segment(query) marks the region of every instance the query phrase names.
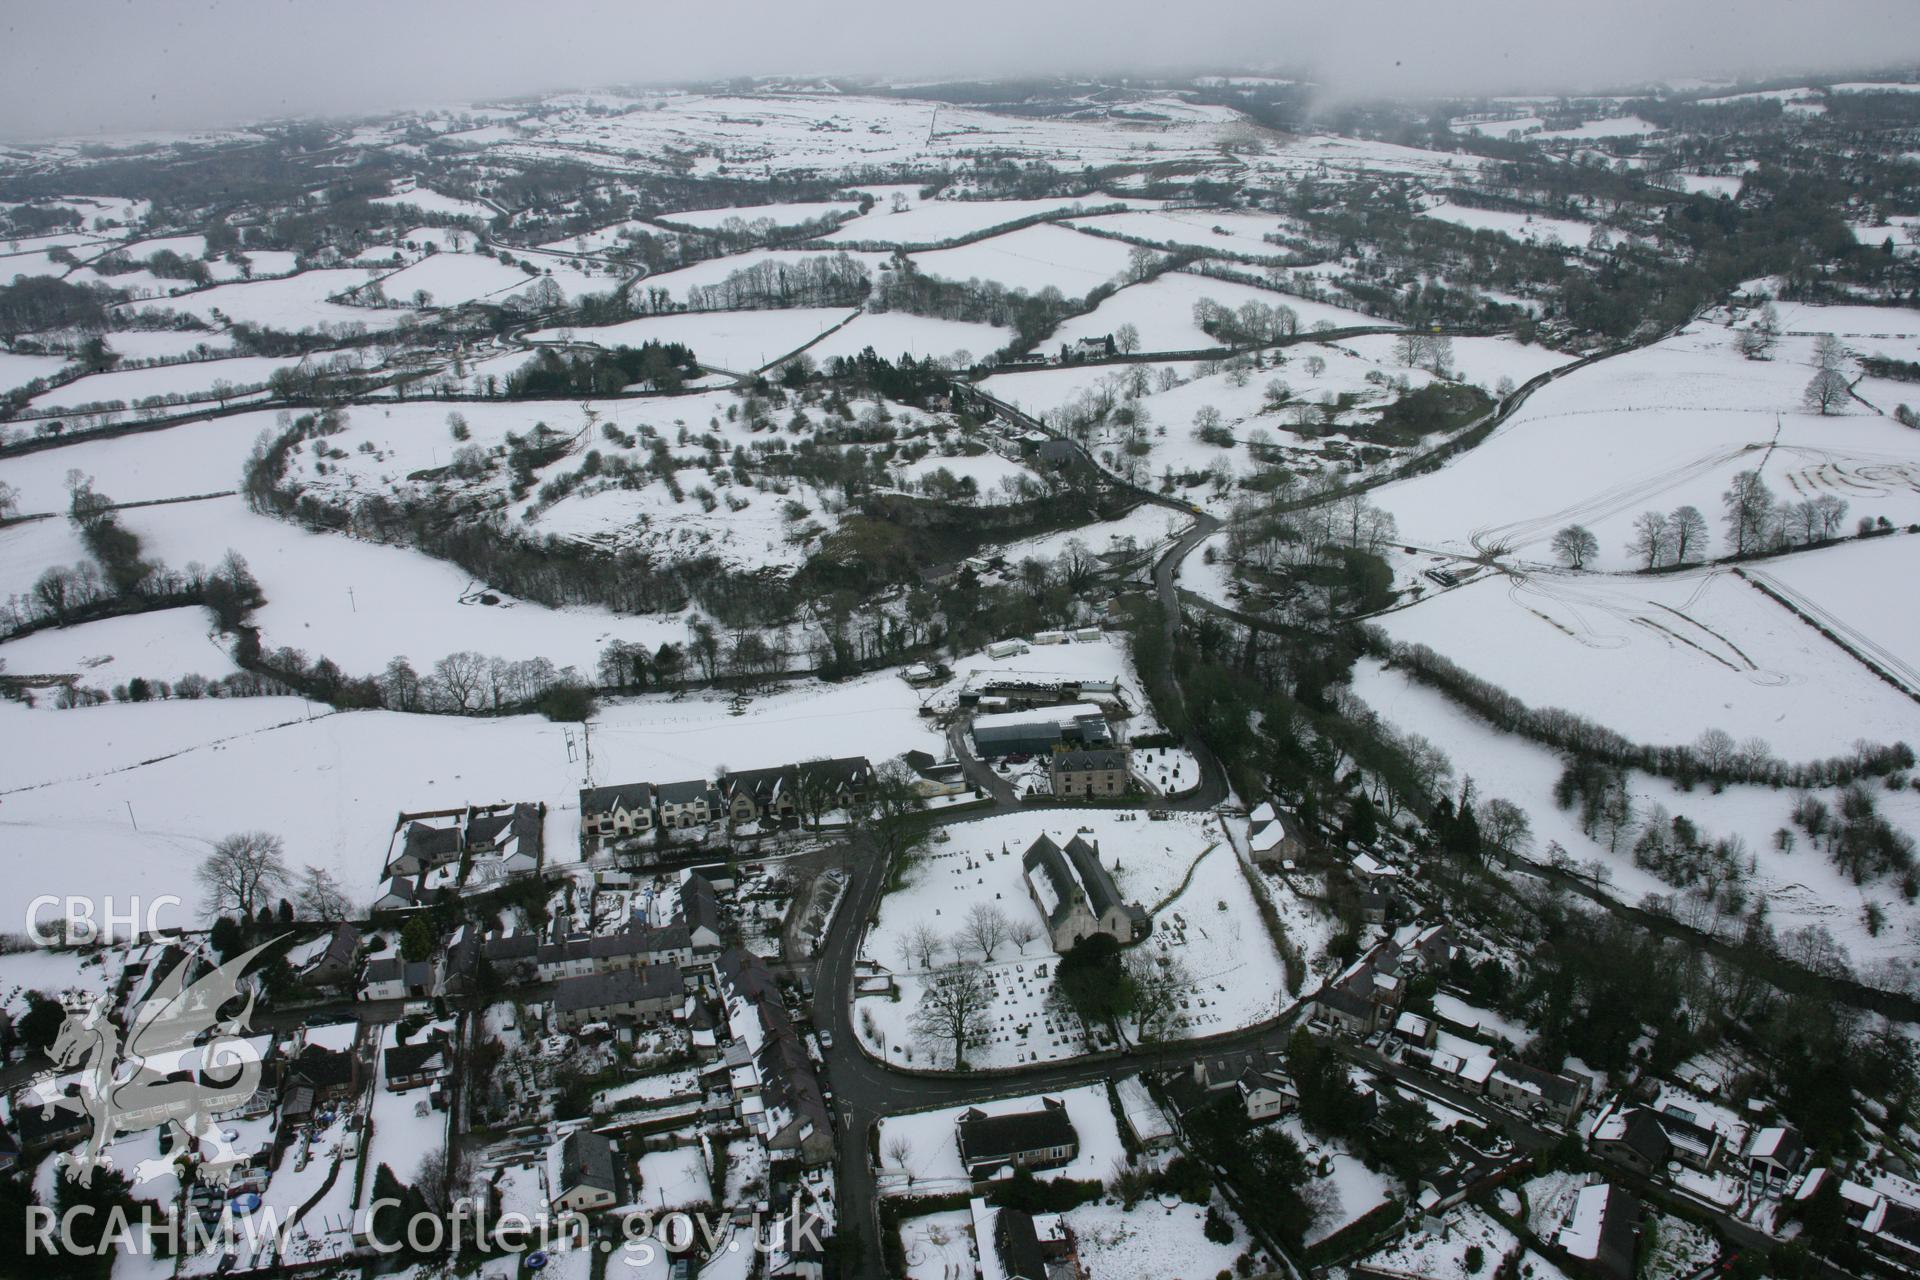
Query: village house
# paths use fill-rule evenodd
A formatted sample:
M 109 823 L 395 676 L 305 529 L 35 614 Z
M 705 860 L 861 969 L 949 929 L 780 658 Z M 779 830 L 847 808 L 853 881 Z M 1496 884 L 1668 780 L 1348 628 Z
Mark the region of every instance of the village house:
M 1043 833 L 1026 851 L 1022 860 L 1029 892 L 1046 922 L 1054 950 L 1065 953 L 1078 942 L 1097 933 L 1104 933 L 1123 945 L 1137 941 L 1149 931 L 1151 923 L 1143 907 L 1124 902 L 1111 876 L 1100 860 L 1097 847 L 1076 834 L 1064 849 Z
M 1009 1168 L 1046 1169 L 1068 1164 L 1079 1154 L 1078 1137 L 1062 1101 L 1043 1097 L 1040 1110 L 993 1115 L 971 1107 L 958 1120 L 958 1147 L 962 1162 L 970 1176 L 978 1180 L 990 1178 Z
M 770 1153 L 812 1167 L 832 1161 L 834 1154 L 833 1128 L 820 1084 L 801 1037 L 792 1024 L 777 984 L 763 959 L 735 948 L 722 953 L 714 968 L 725 1011 L 728 1036 L 725 1066 L 737 1118 L 760 1139 Z
M 390 857 L 384 873 L 389 878 L 400 876 L 419 877 L 434 869 L 460 860 L 462 852 L 461 832 L 457 822 L 460 811 L 447 811 L 441 814 L 401 815 L 396 831 L 399 850 Z M 427 819 L 440 819 L 436 823 Z
M 1672 1145 L 1665 1130 L 1653 1112 L 1643 1107 L 1632 1107 L 1610 1113 L 1594 1128 L 1590 1141 L 1593 1149 L 1644 1176 L 1662 1175 L 1672 1154 Z
M 586 1213 L 611 1207 L 622 1202 L 625 1196 L 625 1181 L 621 1173 L 621 1162 L 611 1139 L 588 1128 L 580 1128 L 571 1132 L 550 1147 L 546 1155 L 547 1181 L 552 1207 L 557 1213 Z
M 1488 1081 L 1487 1096 L 1516 1109 L 1539 1113 L 1563 1127 L 1570 1126 L 1584 1105 L 1588 1094 L 1588 1085 L 1584 1080 L 1568 1075 L 1545 1071 L 1511 1058 L 1497 1058 L 1495 1069 Z
M 1665 1102 L 1659 1109 L 1657 1118 L 1672 1144 L 1674 1157 L 1695 1170 L 1707 1171 L 1716 1164 L 1724 1147 L 1725 1137 L 1712 1123 L 1703 1123 L 1695 1113 Z
M 1567 1223 L 1559 1229 L 1555 1242 L 1570 1255 L 1588 1264 L 1589 1272 L 1600 1280 L 1634 1280 L 1641 1213 L 1638 1200 L 1625 1190 L 1605 1183 L 1595 1183 L 1579 1190 Z
M 719 951 L 723 944 L 723 924 L 716 888 L 709 878 L 697 871 L 689 870 L 681 874 L 679 918 L 686 932 L 691 949 L 696 956 L 709 956 Z
M 1070 798 L 1124 795 L 1129 788 L 1130 780 L 1127 752 L 1116 748 L 1056 751 L 1048 763 L 1053 792 L 1057 796 Z
M 1248 1120 L 1259 1122 L 1294 1112 L 1300 1105 L 1299 1093 L 1289 1074 L 1275 1067 L 1249 1067 L 1235 1084 Z
M 313 955 L 299 971 L 298 976 L 306 985 L 322 987 L 346 987 L 351 985 L 358 971 L 361 954 L 361 933 L 354 925 L 340 922 L 327 937 L 326 945 Z
M 386 1088 L 392 1092 L 404 1092 L 417 1088 L 434 1086 L 451 1073 L 451 1052 L 445 1037 L 435 1034 L 419 1042 L 398 1044 L 386 1050 L 383 1059 Z
M 389 954 L 368 961 L 361 983 L 360 998 L 369 1001 L 428 998 L 436 993 L 437 980 L 434 965 L 426 961 L 405 961 L 397 955 Z
M 841 757 L 804 761 L 795 767 L 797 785 L 802 806 L 816 813 L 835 810 L 853 812 L 863 809 L 871 803 L 875 776 L 871 763 L 864 757 Z
M 648 835 L 655 827 L 656 798 L 652 784 L 642 782 L 622 785 L 582 789 L 579 793 L 582 838 L 614 838 Z
M 571 1031 L 593 1022 L 639 1023 L 659 1021 L 681 1005 L 685 992 L 681 969 L 675 963 L 650 963 L 641 965 L 562 979 L 555 983 L 552 1002 L 556 1027 Z
M 1248 820 L 1248 840 L 1249 852 L 1257 864 L 1277 864 L 1297 857 L 1301 850 L 1300 844 L 1270 801 L 1263 801 L 1250 814 Z
M 720 820 L 724 812 L 719 792 L 713 785 L 704 780 L 690 780 L 659 785 L 655 790 L 657 799 L 660 825 L 670 831 L 706 825 Z
M 737 825 L 794 818 L 797 814 L 796 771 L 791 765 L 729 773 L 719 779 L 719 789 L 725 801 L 728 819 Z
M 410 910 L 424 905 L 424 897 L 418 879 L 414 877 L 395 875 L 385 882 L 380 893 L 371 904 L 371 912 L 378 913 Z
M 544 821 L 547 807 L 542 803 L 518 803 L 470 810 L 464 833 L 466 853 L 476 871 L 486 879 L 497 879 L 534 872 L 540 868 L 544 854 Z
M 688 965 L 694 961 L 693 942 L 684 925 L 648 926 L 636 918 L 616 932 L 596 935 L 574 935 L 538 947 L 533 960 L 539 981 L 548 982 L 657 964 Z
M 1796 1174 L 1805 1161 L 1807 1153 L 1804 1140 L 1797 1129 L 1787 1125 L 1778 1125 L 1761 1129 L 1754 1136 L 1745 1155 L 1750 1174 L 1759 1174 L 1771 1182 L 1784 1183 Z

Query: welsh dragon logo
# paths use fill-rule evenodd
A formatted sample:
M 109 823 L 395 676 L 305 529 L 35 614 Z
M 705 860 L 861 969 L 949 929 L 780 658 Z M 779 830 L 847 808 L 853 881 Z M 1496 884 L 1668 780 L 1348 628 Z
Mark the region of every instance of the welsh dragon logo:
M 273 941 L 235 957 L 188 985 L 189 959 L 179 960 L 129 1017 L 124 1040 L 103 996 L 69 1012 L 49 1052 L 56 1069 L 41 1075 L 42 1088 L 49 1089 L 59 1071 L 82 1067 L 78 1099 L 93 1123 L 88 1143 L 68 1160 L 67 1177 L 90 1186 L 95 1168 L 113 1165 L 106 1149 L 120 1136 L 173 1124 L 182 1150 L 197 1144 L 211 1151 L 198 1171 L 202 1182 L 225 1184 L 242 1158 L 215 1118 L 249 1100 L 259 1085 L 262 1067 L 257 1050 L 243 1037 L 255 1002 L 250 989 L 235 1015 L 223 1018 L 220 1010 L 242 998 L 241 979 L 248 967 Z M 169 1160 L 141 1160 L 132 1173 L 136 1182 L 171 1171 Z M 72 1102 L 48 1096 L 43 1115 Z

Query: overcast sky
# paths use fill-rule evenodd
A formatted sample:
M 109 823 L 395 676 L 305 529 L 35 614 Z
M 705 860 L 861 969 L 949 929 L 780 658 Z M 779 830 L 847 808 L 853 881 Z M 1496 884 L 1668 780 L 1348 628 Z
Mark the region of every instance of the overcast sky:
M 1313 0 L 956 0 L 938 5 L 912 0 L 693 0 L 669 6 L 650 0 L 0 0 L 0 134 L 17 138 L 209 126 L 299 114 L 354 114 L 564 88 L 739 74 L 819 73 L 924 76 L 1207 68 L 1258 62 L 1307 65 L 1331 90 L 1344 94 L 1560 90 L 1669 77 L 1851 68 L 1920 61 L 1920 0 Z

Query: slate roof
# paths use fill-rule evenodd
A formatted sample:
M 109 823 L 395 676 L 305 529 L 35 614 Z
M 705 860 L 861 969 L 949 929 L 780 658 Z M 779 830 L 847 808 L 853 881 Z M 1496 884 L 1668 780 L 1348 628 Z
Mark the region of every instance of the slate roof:
M 669 963 L 657 963 L 626 969 L 562 979 L 554 984 L 553 1000 L 556 1010 L 577 1012 L 629 1004 L 644 1001 L 678 998 L 684 988 L 679 966 Z
M 698 779 L 657 785 L 655 789 L 660 804 L 691 805 L 706 797 L 710 806 L 717 805 L 719 797 L 716 789 L 708 781 Z
M 1024 1152 L 1077 1144 L 1077 1136 L 1063 1103 L 1047 1097 L 1039 1110 L 988 1116 L 975 1107 L 962 1114 L 958 1126 L 959 1149 L 966 1164 L 1004 1162 Z
M 1057 752 L 1052 759 L 1052 767 L 1057 771 L 1116 770 L 1125 771 L 1128 767 L 1127 756 L 1123 750 L 1115 748 L 1101 749 L 1086 749 Z
M 430 865 L 456 860 L 461 852 L 461 833 L 457 827 L 437 827 L 418 822 L 410 822 L 405 833 L 404 850 Z
M 651 783 L 641 782 L 584 789 L 579 792 L 580 811 L 584 814 L 608 812 L 618 806 L 630 811 L 651 809 L 655 799 L 655 789 Z
M 1048 1273 L 1044 1254 L 1040 1245 L 1032 1216 L 1024 1210 L 1003 1207 L 998 1212 L 994 1228 L 993 1246 L 1007 1280 L 1046 1280 Z
M 580 1187 L 587 1187 L 603 1191 L 618 1198 L 620 1193 L 618 1168 L 611 1139 L 590 1129 L 582 1128 L 574 1131 L 562 1140 L 559 1162 L 560 1186 L 555 1194 L 562 1194 Z
M 1055 921 L 1064 918 L 1075 902 L 1084 900 L 1097 919 L 1116 906 L 1136 919 L 1145 918 L 1141 909 L 1124 902 L 1110 874 L 1102 865 L 1096 849 L 1077 834 L 1063 848 L 1042 833 L 1023 855 L 1023 866 L 1030 873 L 1037 869 L 1048 877 L 1055 891 Z

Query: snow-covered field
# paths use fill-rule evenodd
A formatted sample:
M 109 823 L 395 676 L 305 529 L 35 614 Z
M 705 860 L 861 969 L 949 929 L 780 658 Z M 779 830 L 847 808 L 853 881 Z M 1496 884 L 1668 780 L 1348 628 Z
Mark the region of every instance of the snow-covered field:
M 1106 336 L 1131 323 L 1139 333 L 1141 351 L 1180 351 L 1209 348 L 1220 345 L 1194 322 L 1193 304 L 1207 298 L 1235 311 L 1250 300 L 1268 308 L 1286 307 L 1295 313 L 1301 332 L 1320 324 L 1341 328 L 1389 323 L 1356 311 L 1305 298 L 1187 272 L 1169 272 L 1149 282 L 1128 286 L 1102 302 L 1093 312 L 1067 320 L 1041 347 L 1049 352 L 1078 338 Z
M 1722 728 L 1738 739 L 1765 738 L 1777 753 L 1795 761 L 1845 752 L 1856 739 L 1920 741 L 1920 705 L 1898 695 L 1848 654 L 1730 571 L 1706 570 L 1653 577 L 1605 577 L 1548 571 L 1517 577 L 1493 574 L 1379 618 L 1380 626 L 1396 640 L 1427 645 L 1535 707 L 1563 706 L 1643 743 L 1686 744 L 1708 728 Z M 1838 574 L 1833 551 L 1803 572 L 1793 556 L 1767 571 L 1833 584 L 1835 611 L 1842 614 L 1870 599 L 1876 626 L 1897 643 L 1911 631 L 1912 603 L 1884 586 L 1909 572 L 1916 546 L 1901 538 L 1843 550 L 1881 553 Z
M 733 220 L 751 223 L 766 220 L 780 226 L 795 226 L 838 213 L 856 213 L 860 207 L 857 203 L 844 201 L 725 207 L 682 211 L 658 215 L 657 221 L 668 226 L 682 226 L 705 230 L 716 229 Z
M 50 674 L 77 674 L 85 686 L 107 689 L 136 677 L 171 681 L 192 672 L 215 679 L 236 670 L 220 637 L 212 631 L 209 614 L 199 608 L 181 608 L 40 631 L 0 645 L 0 661 L 9 675 Z
M 26 857 L 0 893 L 0 919 L 23 920 L 27 902 L 40 893 L 175 894 L 188 905 L 169 919 L 186 924 L 199 901 L 192 874 L 214 841 L 237 830 L 265 829 L 284 836 L 289 865 L 319 864 L 333 869 L 352 895 L 371 898 L 397 812 L 514 800 L 546 802 L 548 858 L 566 861 L 577 847 L 577 791 L 583 784 L 577 729 L 529 716 L 480 719 L 376 712 L 336 713 L 296 698 L 115 704 L 67 711 L 0 705 L 0 775 L 6 778 L 0 840 L 10 849 L 58 856 Z M 647 697 L 603 706 L 594 728 L 594 782 L 669 781 L 824 756 L 865 755 L 877 763 L 908 749 L 941 751 L 940 738 L 919 719 L 916 691 L 889 672 L 832 685 L 805 682 L 754 701 L 738 716 L 721 697 Z
M 556 265 L 549 274 L 534 276 L 487 255 L 449 252 L 431 254 L 411 265 L 381 278 L 381 286 L 388 297 L 397 301 L 411 301 L 419 290 L 429 295 L 428 305 L 443 307 L 457 306 L 478 300 L 497 303 L 531 288 L 538 279 L 551 279 L 569 299 L 584 293 L 612 289 L 619 277 L 593 276 L 563 265 Z
M 302 358 L 254 357 L 237 358 L 176 364 L 108 372 L 81 378 L 35 397 L 30 403 L 36 412 L 115 400 L 131 403 L 150 396 L 180 395 L 192 399 L 210 399 L 215 382 L 225 382 L 234 387 L 256 387 L 266 384 L 277 369 L 302 365 Z M 121 335 L 115 335 L 113 341 L 116 346 Z
M 736 272 L 766 264 L 782 267 L 821 260 L 825 250 L 779 249 L 756 251 L 707 259 L 688 266 L 647 276 L 637 291 L 664 289 L 672 302 L 687 303 L 692 289 L 717 285 Z M 870 276 L 877 275 L 880 265 L 891 255 L 880 252 L 834 250 L 833 254 L 844 252 L 867 267 Z
M 873 242 L 894 245 L 936 245 L 1037 215 L 1117 203 L 1136 203 L 1094 194 L 1083 199 L 1059 198 L 1028 200 L 928 200 L 897 214 L 882 205 L 876 205 L 874 211 L 834 231 L 824 238 L 829 243 Z
M 913 261 L 924 274 L 945 279 L 995 281 L 1011 289 L 1023 289 L 1033 294 L 1052 286 L 1068 297 L 1081 297 L 1093 288 L 1121 276 L 1128 267 L 1129 245 L 1083 234 L 1055 225 L 1038 225 L 951 249 L 915 254 Z
M 876 314 L 866 312 L 809 348 L 807 354 L 822 365 L 837 357 L 853 357 L 869 346 L 884 359 L 896 360 L 904 353 L 920 358 L 947 358 L 962 354 L 977 360 L 1007 345 L 1014 335 L 1011 329 L 980 323 L 970 323 L 893 312 Z M 962 367 L 971 361 L 957 361 Z
M 357 267 L 310 270 L 280 279 L 225 284 L 136 305 L 192 315 L 207 323 L 218 323 L 217 311 L 228 320 L 288 331 L 317 329 L 324 325 L 357 325 L 371 331 L 393 328 L 411 322 L 415 313 L 407 307 L 363 307 L 328 301 L 334 296 L 365 284 L 373 274 Z
M 1842 415 L 1819 417 L 1800 408 L 1813 339 L 1788 337 L 1771 362 L 1741 359 L 1726 327 L 1699 325 L 1652 348 L 1608 359 L 1543 388 L 1483 443 L 1439 470 L 1377 490 L 1373 499 L 1396 516 L 1403 542 L 1451 550 L 1500 549 L 1536 560 L 1549 559 L 1548 540 L 1564 524 L 1582 523 L 1598 537 L 1598 569 L 1635 567 L 1628 546 L 1633 518 L 1643 510 L 1694 505 L 1715 525 L 1712 554 L 1721 554 L 1720 497 L 1736 472 L 1759 468 L 1778 496 L 1793 501 L 1829 492 L 1849 500 L 1848 527 L 1861 515 L 1883 515 L 1901 525 L 1920 519 L 1920 435 L 1856 405 Z M 1814 308 L 1797 308 L 1787 329 L 1858 323 Z M 1883 310 L 1877 332 L 1920 331 L 1920 315 Z
M 1920 559 L 1920 543 L 1907 536 L 1893 536 L 1801 553 L 1749 569 L 1757 578 L 1785 594 L 1871 658 L 1916 686 L 1920 686 L 1920 616 L 1913 594 L 1897 585 L 1911 582 Z M 1893 702 L 1883 685 L 1879 696 Z
M 1494 231 L 1512 238 L 1542 244 L 1557 244 L 1572 249 L 1584 249 L 1593 230 L 1593 224 L 1544 216 L 1450 204 L 1443 204 L 1424 211 L 1424 216 L 1448 222 L 1474 230 Z M 1568 136 L 1563 134 L 1537 136 Z
M 620 345 L 637 346 L 650 340 L 688 345 L 702 363 L 737 372 L 757 370 L 808 344 L 855 313 L 839 308 L 797 308 L 781 310 L 693 313 L 648 317 L 596 328 L 541 330 L 527 336 L 534 341 L 572 340 L 610 347 Z
M 1077 220 L 1077 224 L 1166 247 L 1193 246 L 1264 258 L 1278 258 L 1288 253 L 1284 247 L 1263 238 L 1286 230 L 1289 224 L 1279 216 L 1204 210 L 1135 211 L 1122 214 L 1104 214 Z
M 422 213 L 458 217 L 476 218 L 482 221 L 490 221 L 497 211 L 480 202 L 447 195 L 422 187 L 375 198 L 368 203 L 401 206 L 416 209 Z
M 1765 898 L 1769 925 L 1778 933 L 1813 925 L 1825 925 L 1862 971 L 1887 961 L 1908 966 L 1920 940 L 1920 908 L 1902 898 L 1897 885 L 1883 880 L 1856 887 L 1823 853 L 1803 845 L 1795 852 L 1783 852 L 1772 843 L 1773 832 L 1787 825 L 1794 793 L 1762 787 L 1730 786 L 1717 794 L 1700 788 L 1685 792 L 1664 779 L 1633 774 L 1628 785 L 1642 818 L 1656 801 L 1670 813 L 1690 817 L 1709 838 L 1739 836 L 1755 870 L 1746 877 L 1749 901 Z M 1435 692 L 1369 660 L 1355 667 L 1355 693 L 1392 725 L 1442 744 L 1458 779 L 1473 777 L 1476 796 L 1509 798 L 1529 814 L 1532 821 L 1531 857 L 1544 858 L 1550 841 L 1560 844 L 1576 864 L 1605 867 L 1606 891 L 1625 902 L 1638 903 L 1647 894 L 1673 895 L 1675 888 L 1632 863 L 1631 844 L 1638 827 L 1630 828 L 1616 848 L 1581 831 L 1578 814 L 1559 809 L 1552 792 L 1565 764 L 1556 753 L 1493 729 Z M 1880 794 L 1880 808 L 1896 826 L 1911 830 L 1920 818 L 1920 796 L 1905 791 Z M 1865 907 L 1876 903 L 1889 921 L 1876 938 L 1865 927 Z M 1711 927 L 1717 913 L 1708 912 L 1701 925 Z

